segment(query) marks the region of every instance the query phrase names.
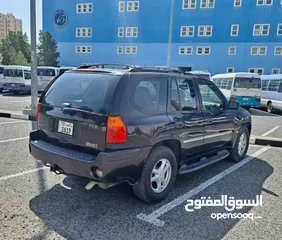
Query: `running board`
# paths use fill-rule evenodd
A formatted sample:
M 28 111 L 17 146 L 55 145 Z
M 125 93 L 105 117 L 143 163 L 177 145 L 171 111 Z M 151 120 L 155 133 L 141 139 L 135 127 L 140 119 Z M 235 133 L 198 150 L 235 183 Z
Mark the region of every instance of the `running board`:
M 228 157 L 230 153 L 226 150 L 222 150 L 215 155 L 211 157 L 207 158 L 203 158 L 198 162 L 190 164 L 185 164 L 181 166 L 178 172 L 178 174 L 185 174 L 193 172 L 206 167 L 222 160 L 223 160 Z

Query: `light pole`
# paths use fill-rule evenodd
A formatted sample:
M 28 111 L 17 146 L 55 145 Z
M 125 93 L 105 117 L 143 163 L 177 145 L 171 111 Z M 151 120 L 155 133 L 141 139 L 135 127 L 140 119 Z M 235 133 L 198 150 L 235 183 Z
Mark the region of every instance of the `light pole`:
M 36 0 L 30 0 L 30 25 L 31 33 L 30 31 L 31 37 L 30 35 L 31 43 L 31 106 L 32 114 L 35 115 L 36 108 L 37 104 L 38 93 L 37 76 L 37 54 L 36 39 L 37 35 L 36 30 Z
M 167 63 L 167 67 L 170 68 L 171 56 L 171 51 L 172 35 L 173 27 L 174 11 L 174 0 L 171 0 L 171 5 L 170 20 L 169 33 L 168 46 Z

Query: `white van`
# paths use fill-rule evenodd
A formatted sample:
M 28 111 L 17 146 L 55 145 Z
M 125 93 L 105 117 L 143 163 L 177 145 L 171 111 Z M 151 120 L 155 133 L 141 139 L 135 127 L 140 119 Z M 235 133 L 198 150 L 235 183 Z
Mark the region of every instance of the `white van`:
M 5 65 L 4 67 L 4 65 L 0 65 L 0 94 L 2 92 L 3 88 L 3 75 Z
M 212 81 L 217 85 L 228 100 L 238 101 L 243 108 L 249 109 L 252 107 L 256 107 L 260 106 L 261 102 L 261 78 L 259 74 L 253 73 L 228 73 L 224 74 L 218 74 L 212 77 Z
M 5 66 L 4 68 L 3 75 L 4 79 L 3 80 L 3 89 L 5 90 L 9 90 L 15 93 L 24 92 L 31 92 L 31 68 L 26 66 Z
M 59 75 L 59 68 L 46 66 L 39 66 L 41 67 L 37 67 L 37 73 L 38 87 L 38 91 L 44 91 L 45 87 L 57 76 Z

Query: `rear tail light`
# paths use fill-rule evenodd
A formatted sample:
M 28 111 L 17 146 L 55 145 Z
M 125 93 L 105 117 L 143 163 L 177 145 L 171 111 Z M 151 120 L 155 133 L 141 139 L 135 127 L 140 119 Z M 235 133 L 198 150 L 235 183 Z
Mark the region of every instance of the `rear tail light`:
M 7 84 L 5 83 L 3 83 L 3 86 L 7 86 Z
M 122 120 L 119 116 L 115 117 L 109 116 L 107 124 L 107 130 L 106 139 L 106 143 L 123 143 L 127 141 L 127 130 L 126 126 Z
M 38 127 L 38 120 L 40 108 L 40 103 L 38 103 L 36 109 L 36 121 Z
M 256 101 L 259 102 L 261 101 L 261 97 L 256 97 Z
M 25 87 L 25 84 L 20 84 L 20 87 Z
M 236 101 L 237 100 L 237 96 L 234 96 L 234 95 L 230 97 L 231 102 L 232 101 Z

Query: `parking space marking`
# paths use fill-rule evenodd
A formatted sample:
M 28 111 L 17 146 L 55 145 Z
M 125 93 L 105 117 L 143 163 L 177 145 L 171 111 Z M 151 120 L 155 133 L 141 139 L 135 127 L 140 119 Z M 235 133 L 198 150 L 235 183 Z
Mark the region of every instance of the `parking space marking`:
M 277 126 L 267 132 L 261 135 L 264 137 L 268 136 L 270 134 L 279 128 L 279 126 Z
M 242 161 L 236 164 L 210 179 L 205 182 L 201 184 L 197 187 L 193 189 L 179 197 L 168 203 L 164 205 L 150 214 L 148 215 L 142 213 L 137 215 L 136 217 L 141 220 L 145 221 L 156 226 L 163 227 L 165 223 L 165 222 L 159 219 L 159 217 L 176 207 L 191 198 L 195 195 L 207 188 L 238 169 L 269 149 L 271 147 L 264 147 L 259 150 L 246 158 Z
M 1 122 L 0 125 L 10 124 L 17 123 L 27 123 L 27 121 L 24 121 L 20 120 L 22 121 L 17 121 L 5 122 Z
M 10 139 L 4 140 L 0 140 L 0 143 L 5 143 L 15 141 L 25 140 L 29 138 L 30 137 L 24 137 L 20 138 Z
M 49 169 L 46 167 L 43 167 L 34 169 L 26 171 L 25 171 L 18 173 L 6 176 L 0 177 L 0 181 L 4 181 L 9 179 L 18 177 L 32 173 L 45 170 L 45 169 Z

